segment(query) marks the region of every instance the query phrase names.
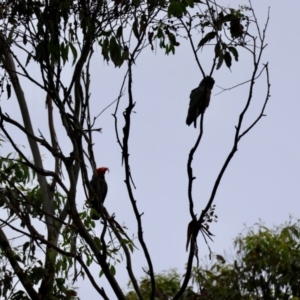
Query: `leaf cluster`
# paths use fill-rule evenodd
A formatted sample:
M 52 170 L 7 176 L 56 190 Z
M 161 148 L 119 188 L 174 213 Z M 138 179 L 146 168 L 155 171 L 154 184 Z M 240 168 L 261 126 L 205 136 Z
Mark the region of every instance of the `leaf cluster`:
M 289 299 L 300 296 L 299 282 L 300 280 L 300 266 L 299 262 L 300 252 L 299 242 L 300 234 L 300 221 L 293 224 L 290 222 L 276 228 L 270 229 L 258 223 L 257 228 L 249 229 L 248 233 L 244 236 L 240 236 L 236 238 L 234 244 L 237 250 L 233 262 L 218 254 L 215 261 L 211 266 L 206 268 L 194 269 L 194 281 L 201 286 L 201 295 L 205 296 L 209 299 Z
M 294 223 L 290 222 L 275 228 L 271 229 L 259 224 L 254 228 L 250 228 L 245 236 L 239 236 L 235 239 L 234 244 L 237 250 L 232 260 L 221 255 L 214 255 L 213 261 L 200 267 L 194 267 L 192 271 L 192 285 L 187 288 L 181 299 L 217 299 L 250 300 L 268 299 L 272 300 L 279 299 L 299 299 L 300 295 L 300 290 L 299 286 L 300 278 L 300 266 L 299 262 L 300 252 L 300 220 Z M 180 286 L 181 277 L 175 269 L 156 275 L 158 286 L 157 299 L 169 299 L 175 295 Z M 143 277 L 140 281 L 140 286 L 146 299 L 148 299 L 150 286 L 148 277 Z M 128 300 L 134 300 L 138 299 L 137 295 L 133 291 L 129 291 L 126 296 Z
M 200 16 L 199 14 L 201 31 L 204 33 L 206 28 L 207 29 L 211 28 L 211 31 L 207 32 L 198 44 L 198 49 L 215 40 L 214 46 L 215 56 L 218 60 L 217 65 L 217 70 L 221 67 L 224 61 L 229 70 L 232 64 L 232 57 L 238 62 L 239 55 L 237 47 L 246 45 L 245 39 L 250 22 L 249 17 L 243 13 L 241 9 L 236 10 L 231 8 L 227 10 L 224 10 L 218 13 L 215 9 L 212 8 Z M 244 7 L 243 10 L 250 10 L 250 7 Z M 230 32 L 231 39 L 229 36 Z

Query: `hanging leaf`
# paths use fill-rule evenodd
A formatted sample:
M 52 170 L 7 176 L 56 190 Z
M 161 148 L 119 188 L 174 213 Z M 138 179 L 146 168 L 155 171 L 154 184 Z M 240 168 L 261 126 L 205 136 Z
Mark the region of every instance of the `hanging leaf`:
M 178 46 L 180 45 L 180 43 L 176 41 L 176 38 L 174 34 L 169 32 L 168 33 L 169 40 L 171 44 L 171 45 Z
M 140 35 L 139 33 L 138 26 L 138 22 L 136 18 L 132 26 L 132 29 L 134 34 L 137 39 L 139 40 Z
M 110 267 L 110 272 L 114 277 L 116 273 L 116 270 L 114 266 L 112 264 Z
M 224 57 L 225 62 L 227 67 L 230 69 L 232 62 L 232 58 L 229 52 L 225 52 Z
M 164 34 L 161 28 L 158 28 L 157 33 L 157 38 L 164 38 Z
M 224 16 L 223 12 L 221 12 L 218 14 L 218 18 L 212 22 L 214 22 L 214 28 L 218 30 L 219 31 L 223 30 L 222 29 L 223 22 Z
M 221 47 L 219 42 L 218 42 L 215 47 L 215 57 L 219 57 L 222 53 Z
M 220 68 L 222 65 L 224 59 L 223 54 L 222 52 L 219 57 L 217 67 L 216 68 L 217 70 L 220 69 Z
M 234 47 L 228 47 L 228 49 L 233 55 L 236 61 L 238 61 L 238 55 L 239 57 L 237 49 Z
M 152 40 L 154 35 L 154 32 L 148 32 L 148 39 L 151 46 L 151 49 L 153 52 L 154 48 Z
M 109 55 L 109 39 L 106 37 L 103 41 L 101 40 L 100 39 L 99 44 L 102 48 L 102 54 L 104 58 L 107 62 L 110 60 Z
M 114 63 L 116 67 L 120 67 L 123 63 L 123 57 L 122 59 L 121 49 L 120 45 L 116 42 L 116 40 L 114 36 L 112 36 L 109 43 L 109 47 L 110 57 L 113 62 Z
M 201 47 L 206 43 L 210 41 L 216 37 L 217 33 L 213 31 L 208 33 L 207 33 L 204 38 L 201 38 L 203 39 L 199 42 L 198 47 L 198 48 Z
M 129 56 L 129 52 L 127 47 L 126 50 L 125 48 L 122 54 L 122 59 L 124 60 L 128 60 Z
M 11 85 L 9 84 L 7 84 L 6 87 L 7 94 L 8 96 L 7 101 L 11 96 Z
M 30 61 L 32 57 L 33 56 L 29 53 L 26 60 L 25 66 L 27 67 L 27 66 Z
M 65 62 L 68 61 L 68 52 L 69 48 L 68 45 L 66 45 L 63 41 L 60 46 L 60 51 L 61 57 L 63 61 L 63 64 L 67 63 Z
M 120 38 L 122 36 L 123 28 L 121 24 L 117 30 L 116 34 L 117 38 Z
M 73 66 L 76 61 L 77 57 L 77 51 L 73 44 L 71 43 L 69 43 L 69 45 L 73 55 L 73 60 L 72 64 Z

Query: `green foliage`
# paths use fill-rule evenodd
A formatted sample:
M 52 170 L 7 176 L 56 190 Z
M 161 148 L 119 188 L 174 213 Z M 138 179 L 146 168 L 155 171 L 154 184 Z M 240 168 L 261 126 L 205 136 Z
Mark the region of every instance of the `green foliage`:
M 289 222 L 281 226 L 271 229 L 267 228 L 261 224 L 257 224 L 255 228 L 250 228 L 245 236 L 240 235 L 235 239 L 234 244 L 237 250 L 232 262 L 221 255 L 215 255 L 213 262 L 206 266 L 198 268 L 194 267 L 192 271 L 192 286 L 189 286 L 182 299 L 227 299 L 238 300 L 242 299 L 246 300 L 273 299 L 299 299 L 300 295 L 300 265 L 299 261 L 300 253 L 300 221 L 293 223 L 291 219 Z M 172 271 L 162 273 L 156 276 L 157 288 L 157 299 L 167 299 L 172 297 L 178 290 L 180 286 L 180 276 L 177 271 L 171 270 Z M 149 300 L 150 286 L 150 281 L 148 277 L 143 277 L 140 282 L 140 289 L 145 298 Z M 136 300 L 138 298 L 135 292 L 131 291 L 127 293 L 127 300 Z
M 5 157 L 0 157 L 0 184 L 7 184 L 11 186 L 16 183 L 20 184 L 23 188 L 25 184 L 26 184 L 31 182 L 35 177 L 35 172 L 27 166 L 26 165 L 26 164 L 21 157 L 15 158 L 17 159 L 11 158 L 12 154 L 9 154 Z
M 230 8 L 219 13 L 213 9 L 199 16 L 201 29 L 203 33 L 207 30 L 209 30 L 199 42 L 198 47 L 200 48 L 207 44 L 213 42 L 215 39 L 215 56 L 218 60 L 217 65 L 217 70 L 221 67 L 224 61 L 227 67 L 230 69 L 232 62 L 232 54 L 236 62 L 238 59 L 238 52 L 237 47 L 247 45 L 244 41 L 245 35 L 246 35 L 250 20 L 242 11 L 247 11 L 251 9 L 246 6 L 238 10 Z M 229 37 L 228 32 L 231 36 L 231 40 Z
M 186 1 L 176 0 L 171 0 L 169 5 L 168 8 L 168 16 L 169 18 L 173 16 L 177 18 L 182 18 L 182 16 L 188 11 L 186 11 L 188 4 Z M 193 3 L 194 2 L 190 1 L 190 6 L 193 7 Z
M 5 198 L 0 199 L 0 206 L 2 206 L 8 210 L 10 216 L 14 216 L 15 212 L 21 209 L 22 213 L 28 214 L 33 218 L 37 218 L 41 219 L 44 213 L 42 207 L 43 202 L 42 199 L 42 195 L 40 187 L 36 181 L 36 174 L 32 169 L 28 167 L 26 162 L 20 157 L 15 159 L 11 158 L 11 153 L 6 158 L 0 157 L 0 184 L 2 187 L 2 194 L 6 196 L 10 201 L 10 205 L 2 200 Z M 54 193 L 54 206 L 57 216 L 60 213 L 66 202 L 66 197 L 56 191 Z M 24 223 L 22 221 L 20 226 L 24 227 Z
M 166 299 L 166 297 L 170 297 L 174 295 L 178 290 L 180 286 L 180 276 L 176 270 L 169 270 L 171 271 L 159 273 L 155 276 L 156 282 L 156 295 L 157 299 Z M 150 299 L 151 283 L 149 278 L 150 277 L 146 276 L 141 279 L 139 284 L 142 295 L 146 299 Z M 135 292 L 131 291 L 127 293 L 126 298 L 128 300 L 137 300 L 139 299 Z M 127 286 L 132 287 L 131 282 Z
M 158 39 L 160 48 L 164 49 L 166 54 L 175 53 L 175 49 L 180 45 L 178 38 L 180 29 L 187 29 L 182 23 L 186 23 L 190 29 L 200 29 L 204 36 L 198 44 L 198 48 L 215 41 L 215 45 L 222 45 L 221 49 L 222 53 L 218 53 L 218 69 L 225 61 L 227 68 L 231 67 L 231 54 L 237 62 L 238 55 L 237 46 L 244 46 L 244 39 L 249 23 L 249 19 L 244 12 L 251 9 L 245 6 L 237 10 L 231 8 L 223 9 L 219 12 L 211 7 L 205 10 L 206 4 L 198 1 L 188 0 L 172 0 L 168 1 L 162 0 L 134 1 L 116 0 L 114 5 L 107 1 L 98 1 L 97 6 L 92 6 L 90 12 L 80 9 L 71 1 L 58 1 L 57 6 L 48 6 L 42 1 L 34 1 L 29 7 L 25 1 L 17 1 L 9 6 L 10 10 L 6 9 L 4 17 L 9 17 L 10 24 L 17 24 L 35 16 L 37 17 L 37 35 L 35 41 L 32 45 L 34 51 L 29 51 L 27 55 L 27 65 L 32 58 L 36 61 L 43 62 L 50 56 L 55 62 L 62 61 L 63 65 L 69 60 L 70 52 L 72 56 L 72 64 L 74 65 L 78 58 L 78 48 L 82 46 L 79 41 L 77 32 L 80 26 L 84 35 L 85 43 L 97 41 L 100 46 L 103 57 L 107 62 L 112 61 L 115 67 L 121 67 L 125 61 L 129 59 L 131 50 L 128 38 L 128 24 L 132 28 L 132 32 L 138 43 L 142 43 L 147 35 L 151 37 L 150 43 L 153 49 L 153 40 Z M 167 14 L 160 20 L 147 16 L 146 11 L 154 14 L 167 8 Z M 27 45 L 30 33 L 26 31 L 26 26 L 22 36 L 23 45 Z M 199 6 L 201 13 L 194 13 L 195 4 Z M 7 93 L 10 98 L 10 86 L 7 86 Z M 62 33 L 60 42 L 57 36 L 58 32 Z M 227 32 L 231 34 L 231 39 L 226 39 Z M 131 20 L 131 22 L 123 22 L 122 18 Z M 110 19 L 107 23 L 106 15 L 110 15 Z M 141 8 L 140 14 L 136 9 Z
M 26 211 L 30 208 L 26 204 L 25 200 L 28 195 L 30 201 L 36 205 L 36 207 L 32 206 L 30 209 L 35 211 L 35 216 L 37 216 L 38 209 L 41 204 L 40 194 L 37 193 L 38 187 L 31 189 L 27 189 L 27 184 L 32 183 L 35 177 L 35 173 L 28 167 L 20 157 L 16 159 L 10 158 L 12 154 L 8 154 L 6 158 L 0 157 L 0 176 L 1 194 L 7 197 L 11 202 L 5 202 L 3 197 L 0 198 L 0 206 L 2 206 L 8 210 L 10 216 L 14 215 L 17 209 L 16 208 L 22 207 L 22 211 Z
M 237 250 L 235 258 L 233 262 L 227 261 L 220 255 L 210 267 L 198 269 L 194 269 L 194 281 L 201 285 L 201 294 L 206 296 L 210 299 L 287 299 L 300 296 L 300 290 L 299 286 L 300 278 L 300 266 L 299 262 L 300 252 L 299 241 L 300 243 L 300 221 L 293 224 L 290 220 L 287 224 L 271 229 L 259 224 L 254 228 L 249 229 L 245 236 L 239 236 L 234 243 Z

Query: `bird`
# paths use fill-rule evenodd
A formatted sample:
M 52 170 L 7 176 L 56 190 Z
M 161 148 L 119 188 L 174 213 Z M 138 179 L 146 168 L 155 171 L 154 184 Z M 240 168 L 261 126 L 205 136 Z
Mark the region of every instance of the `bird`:
M 92 189 L 93 194 L 90 198 L 90 207 L 93 208 L 92 214 L 91 217 L 93 220 L 98 220 L 100 219 L 101 211 L 101 204 L 103 204 L 107 193 L 108 187 L 105 178 L 105 172 L 110 170 L 106 167 L 99 167 L 101 168 L 97 168 L 95 173 L 94 173 L 90 182 Z
M 213 78 L 209 76 L 206 76 L 200 83 L 198 87 L 192 90 L 190 96 L 190 100 L 187 118 L 186 123 L 189 127 L 194 121 L 194 126 L 196 129 L 196 121 L 198 117 L 202 114 L 209 105 L 211 93 L 211 91 L 215 82 Z

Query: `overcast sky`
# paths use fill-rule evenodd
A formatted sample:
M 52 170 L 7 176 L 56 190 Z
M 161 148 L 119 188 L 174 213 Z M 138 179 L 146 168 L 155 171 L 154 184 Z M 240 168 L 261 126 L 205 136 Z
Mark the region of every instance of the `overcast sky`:
M 300 124 L 299 116 L 300 110 L 299 20 L 300 1 L 261 0 L 253 0 L 253 6 L 261 27 L 265 24 L 270 6 L 270 20 L 266 39 L 268 44 L 261 63 L 269 63 L 271 87 L 271 96 L 266 111 L 266 115 L 242 141 L 223 178 L 215 199 L 216 211 L 220 221 L 211 225 L 211 230 L 215 236 L 214 242 L 209 244 L 213 253 L 221 253 L 232 248 L 232 241 L 244 227 L 252 225 L 262 219 L 267 226 L 284 223 L 291 214 L 298 219 L 299 214 L 300 186 L 299 182 L 300 162 L 299 152 Z M 133 114 L 129 148 L 132 174 L 137 188 L 134 192 L 140 211 L 145 213 L 142 219 L 146 242 L 153 259 L 155 273 L 175 267 L 182 273 L 188 256 L 185 250 L 186 231 L 190 218 L 187 194 L 187 177 L 186 166 L 188 154 L 198 135 L 198 129 L 186 126 L 185 121 L 188 108 L 190 91 L 198 85 L 202 77 L 188 43 L 180 40 L 181 45 L 176 51 L 176 55 L 165 56 L 160 48 L 153 54 L 149 48 L 140 56 L 133 70 L 135 110 Z M 231 71 L 224 66 L 213 74 L 215 84 L 210 105 L 205 115 L 203 140 L 195 155 L 193 166 L 195 177 L 193 193 L 195 204 L 195 212 L 199 215 L 206 204 L 217 176 L 232 146 L 238 116 L 248 96 L 248 85 L 217 95 L 221 87 L 226 88 L 234 86 L 249 78 L 252 72 L 251 57 L 241 50 L 239 63 L 233 62 Z M 124 172 L 121 166 L 121 151 L 116 141 L 112 106 L 104 112 L 97 121 L 97 126 L 102 127 L 102 133 L 94 136 L 97 165 L 110 167 L 110 172 L 106 177 L 109 187 L 105 204 L 110 213 L 115 212 L 117 220 L 127 225 L 130 235 L 136 234 L 136 224 L 124 184 Z M 99 48 L 92 67 L 92 92 L 93 112 L 97 115 L 118 96 L 125 69 L 115 69 L 103 62 Z M 35 126 L 46 133 L 44 95 L 40 93 L 41 101 L 37 100 L 38 91 L 25 89 Z M 248 125 L 258 114 L 266 94 L 266 81 L 264 76 L 257 81 L 252 107 L 246 119 Z M 206 73 L 210 71 L 212 60 L 212 49 L 208 49 L 198 55 Z M 141 251 L 137 251 L 132 260 L 138 276 L 144 275 L 142 269 L 146 264 Z M 117 269 L 117 277 L 125 288 L 129 277 L 123 267 Z M 92 289 L 81 288 L 78 295 L 85 299 L 97 295 Z M 200 236 L 198 240 L 200 258 L 209 253 Z M 248 1 L 217 1 L 221 5 L 235 7 Z M 62 131 L 59 138 L 66 154 L 71 151 Z M 80 184 L 78 190 L 78 206 L 81 210 L 85 198 Z M 52 169 L 51 156 L 43 149 L 45 165 Z M 12 114 L 13 103 L 11 99 L 6 110 Z M 123 109 L 128 102 L 125 96 L 121 101 Z M 120 129 L 124 123 L 120 110 Z M 100 279 L 107 289 L 105 279 Z M 253 27 L 250 32 L 256 33 Z

